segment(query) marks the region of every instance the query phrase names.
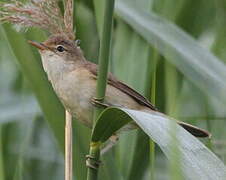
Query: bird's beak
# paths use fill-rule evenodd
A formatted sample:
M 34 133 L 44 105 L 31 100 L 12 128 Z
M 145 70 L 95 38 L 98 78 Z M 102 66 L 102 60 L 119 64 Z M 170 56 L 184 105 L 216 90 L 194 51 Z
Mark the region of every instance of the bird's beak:
M 33 46 L 41 50 L 46 50 L 47 48 L 44 44 L 33 41 L 30 41 L 29 39 L 28 43 L 29 43 Z

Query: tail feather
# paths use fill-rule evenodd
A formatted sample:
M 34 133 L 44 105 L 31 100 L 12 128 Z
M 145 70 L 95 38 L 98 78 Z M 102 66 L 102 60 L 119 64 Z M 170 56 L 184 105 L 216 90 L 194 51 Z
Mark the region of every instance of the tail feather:
M 202 138 L 209 137 L 210 139 L 211 135 L 209 132 L 208 132 L 195 126 L 182 122 L 177 122 L 178 124 L 190 133 L 196 137 L 198 137 Z
M 181 121 L 177 121 L 178 125 L 179 125 L 189 132 L 190 133 L 196 137 L 202 138 L 206 138 L 206 137 L 210 138 L 211 136 L 211 134 L 209 132 L 197 127 Z M 155 111 L 151 111 L 150 108 L 145 107 L 141 110 L 144 112 L 154 114 L 152 113 L 157 113 L 161 116 L 166 117 L 168 119 L 170 118 L 164 114 L 160 112 Z

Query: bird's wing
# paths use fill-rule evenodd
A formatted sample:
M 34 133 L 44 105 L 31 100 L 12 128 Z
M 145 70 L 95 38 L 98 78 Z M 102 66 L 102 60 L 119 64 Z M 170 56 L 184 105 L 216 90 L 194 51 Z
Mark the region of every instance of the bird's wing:
M 148 107 L 153 110 L 157 111 L 157 108 L 152 105 L 146 98 L 136 91 L 127 85 L 120 81 L 116 79 L 116 77 L 111 73 L 109 73 L 108 76 L 108 84 L 118 89 L 131 97 L 137 102 L 142 105 Z M 88 62 L 86 63 L 85 64 L 86 68 L 88 68 L 93 75 L 96 76 L 97 76 L 97 65 L 89 62 Z

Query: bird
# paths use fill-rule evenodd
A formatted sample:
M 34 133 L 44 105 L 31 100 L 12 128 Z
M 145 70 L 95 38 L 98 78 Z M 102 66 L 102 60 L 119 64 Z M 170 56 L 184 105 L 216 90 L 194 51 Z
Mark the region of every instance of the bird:
M 79 41 L 70 39 L 67 35 L 62 33 L 52 35 L 45 41 L 41 43 L 33 41 L 29 41 L 29 43 L 38 49 L 41 56 L 43 68 L 46 73 L 48 78 L 51 83 L 53 88 L 66 110 L 78 119 L 81 123 L 90 128 L 92 127 L 92 120 L 94 105 L 97 105 L 97 101 L 95 101 L 96 89 L 98 70 L 98 65 L 91 62 L 86 59 L 79 45 Z M 103 105 L 107 107 L 110 106 L 121 107 L 144 112 L 156 111 L 159 112 L 157 108 L 150 103 L 146 98 L 126 84 L 116 78 L 112 73 L 108 73 L 106 92 Z M 210 135 L 208 132 L 195 126 L 179 121 L 177 123 L 196 137 L 209 137 Z M 131 122 L 121 129 L 128 130 L 137 129 L 138 127 L 135 122 Z

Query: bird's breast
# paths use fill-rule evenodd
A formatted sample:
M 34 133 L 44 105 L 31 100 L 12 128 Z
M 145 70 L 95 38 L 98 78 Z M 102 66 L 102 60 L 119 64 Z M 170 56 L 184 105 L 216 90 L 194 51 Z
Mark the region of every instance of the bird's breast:
M 88 126 L 91 127 L 92 121 L 92 114 L 93 108 L 91 102 L 92 97 L 96 96 L 95 95 L 96 88 L 95 87 L 96 83 L 89 72 L 85 69 L 76 68 L 75 70 L 64 74 L 62 78 L 57 81 L 55 86 L 55 90 L 65 107 L 73 114 L 82 122 Z

